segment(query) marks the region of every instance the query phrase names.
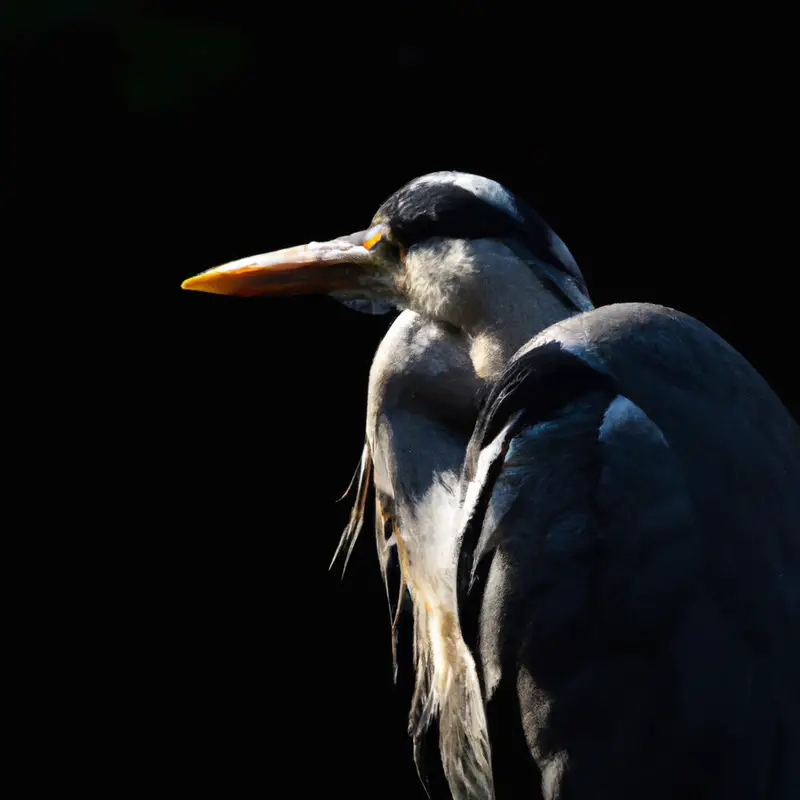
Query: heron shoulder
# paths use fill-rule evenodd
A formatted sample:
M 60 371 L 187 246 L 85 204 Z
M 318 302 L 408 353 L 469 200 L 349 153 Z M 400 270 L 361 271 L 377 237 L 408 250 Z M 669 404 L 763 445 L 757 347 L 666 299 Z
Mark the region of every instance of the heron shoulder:
M 649 768 L 666 751 L 691 759 L 706 752 L 709 739 L 722 743 L 711 754 L 709 777 L 718 795 L 732 796 L 737 786 L 763 785 L 773 768 L 773 784 L 791 780 L 788 761 L 776 755 L 781 747 L 788 753 L 798 734 L 796 677 L 800 656 L 798 587 L 800 579 L 796 458 L 774 438 L 766 439 L 746 410 L 771 404 L 735 355 L 725 362 L 726 345 L 681 315 L 662 324 L 659 307 L 640 307 L 620 316 L 635 320 L 628 331 L 612 322 L 593 337 L 590 326 L 571 325 L 562 338 L 550 331 L 514 359 L 495 388 L 477 426 L 465 472 L 467 487 L 459 554 L 458 609 L 465 640 L 477 656 L 491 720 L 494 699 L 510 681 L 521 708 L 527 744 L 544 775 L 563 753 L 579 753 L 587 719 L 624 744 L 634 757 L 620 761 L 616 776 L 603 765 L 577 759 L 555 778 L 564 787 L 598 787 L 604 797 L 623 778 L 632 785 L 649 786 Z M 692 374 L 710 351 L 722 358 L 719 396 Z M 676 769 L 658 797 L 679 795 L 695 773 Z M 748 734 L 755 724 L 784 738 L 761 737 L 756 748 Z M 641 353 L 625 338 L 643 331 L 657 334 L 643 339 Z M 789 422 L 779 415 L 771 431 L 785 430 Z M 662 728 L 654 722 L 669 717 L 676 724 Z M 739 384 L 743 400 L 729 393 Z

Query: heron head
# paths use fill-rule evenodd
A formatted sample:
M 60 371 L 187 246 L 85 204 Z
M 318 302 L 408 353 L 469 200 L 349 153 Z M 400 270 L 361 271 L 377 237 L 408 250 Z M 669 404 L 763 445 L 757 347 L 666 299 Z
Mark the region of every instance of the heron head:
M 365 230 L 325 242 L 315 242 L 240 259 L 213 268 L 183 281 L 183 289 L 230 295 L 249 296 L 279 294 L 328 294 L 358 310 L 381 314 L 393 306 L 412 309 L 448 321 L 452 309 L 468 307 L 491 280 L 504 280 L 502 270 L 492 271 L 492 264 L 504 259 L 530 268 L 568 307 L 581 311 L 592 306 L 580 270 L 565 245 L 539 216 L 495 180 L 460 172 L 435 172 L 415 179 L 386 199 Z

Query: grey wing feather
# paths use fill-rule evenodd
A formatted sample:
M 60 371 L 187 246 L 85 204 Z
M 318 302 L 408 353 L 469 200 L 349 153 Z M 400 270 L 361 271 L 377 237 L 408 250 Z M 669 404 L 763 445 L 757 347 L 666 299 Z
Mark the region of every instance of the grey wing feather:
M 788 798 L 797 796 L 800 651 L 798 540 L 796 425 L 742 357 L 681 316 L 655 315 L 638 307 L 628 317 L 615 308 L 613 321 L 572 319 L 567 327 L 545 336 L 512 364 L 493 392 L 471 443 L 464 475 L 467 523 L 463 532 L 459 573 L 459 614 L 464 635 L 477 657 L 489 708 L 503 683 L 512 685 L 528 746 L 540 772 L 544 797 L 665 797 Z M 714 445 L 730 460 L 704 482 L 698 464 Z M 624 348 L 642 334 L 641 319 L 661 330 L 650 356 L 643 336 L 624 352 Z M 729 501 L 751 516 L 734 520 L 713 506 Z M 719 442 L 725 424 L 745 438 L 737 444 Z M 727 361 L 714 377 L 703 350 Z M 706 369 L 699 382 L 716 382 L 713 389 L 688 383 L 698 366 Z M 686 415 L 695 437 L 680 436 Z M 697 417 L 715 411 L 704 432 Z M 743 479 L 765 471 L 771 483 Z M 674 355 L 658 348 L 671 337 Z M 683 372 L 670 358 L 687 359 Z M 769 448 L 770 436 L 785 438 Z

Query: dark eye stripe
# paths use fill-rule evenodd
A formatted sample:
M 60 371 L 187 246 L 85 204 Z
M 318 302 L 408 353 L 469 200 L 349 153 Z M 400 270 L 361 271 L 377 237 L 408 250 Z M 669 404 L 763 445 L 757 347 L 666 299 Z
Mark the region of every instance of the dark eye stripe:
M 416 187 L 412 192 L 398 192 L 380 208 L 379 215 L 389 221 L 393 235 L 399 243 L 406 247 L 433 237 L 462 238 L 500 237 L 509 235 L 519 229 L 519 223 L 503 211 L 483 201 L 467 190 L 453 186 Z
M 468 190 L 453 184 L 417 183 L 403 188 L 390 197 L 380 208 L 375 218 L 386 224 L 391 233 L 392 243 L 407 249 L 430 238 L 450 238 L 463 239 L 494 238 L 522 244 L 529 253 L 539 260 L 565 271 L 577 280 L 581 277 L 576 265 L 565 264 L 553 242 L 558 241 L 545 221 L 532 209 L 515 197 L 515 204 L 520 217 L 516 218 L 501 208 L 482 199 Z

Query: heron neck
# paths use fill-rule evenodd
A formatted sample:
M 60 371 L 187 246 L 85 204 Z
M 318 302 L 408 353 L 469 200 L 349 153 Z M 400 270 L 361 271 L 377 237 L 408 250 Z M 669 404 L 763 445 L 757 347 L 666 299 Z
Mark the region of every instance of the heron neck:
M 406 259 L 403 288 L 410 308 L 429 319 L 445 322 L 459 330 L 464 336 L 475 373 L 483 380 L 494 381 L 518 349 L 542 330 L 574 313 L 543 279 L 504 242 L 492 239 L 436 240 L 410 250 Z
M 544 329 L 574 314 L 558 296 L 549 291 L 531 271 L 527 270 L 520 280 L 511 282 L 487 295 L 482 303 L 482 313 L 471 322 L 465 325 L 464 330 L 471 342 L 470 355 L 476 373 L 485 380 L 492 382 L 498 378 L 509 361 L 520 348 Z

